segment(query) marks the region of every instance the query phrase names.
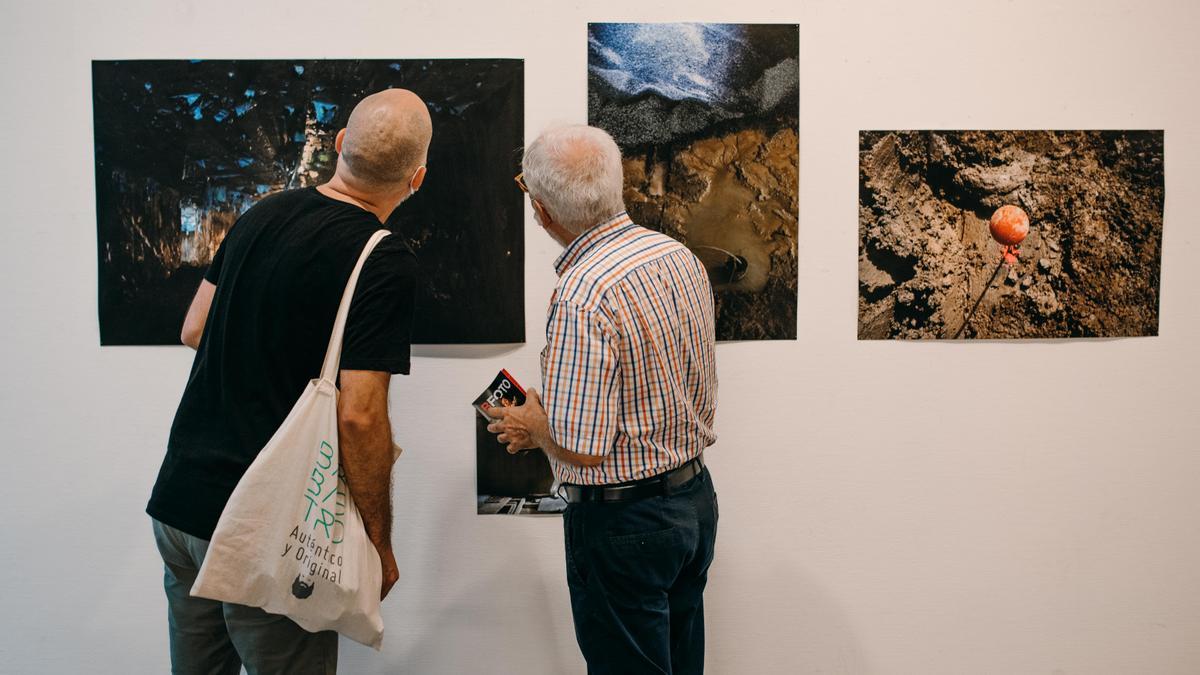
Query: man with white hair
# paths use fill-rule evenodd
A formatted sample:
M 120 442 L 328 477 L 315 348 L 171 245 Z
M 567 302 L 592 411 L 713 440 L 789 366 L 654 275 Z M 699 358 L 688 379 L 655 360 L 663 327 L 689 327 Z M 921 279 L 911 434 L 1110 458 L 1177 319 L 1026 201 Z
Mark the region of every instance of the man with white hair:
M 284 420 L 311 379 L 318 376 L 344 288 L 367 241 L 396 208 L 422 185 L 432 129 L 427 105 L 412 91 L 393 89 L 367 96 L 356 106 L 334 142 L 339 155 L 334 177 L 320 186 L 282 192 L 261 200 L 238 219 L 219 248 L 186 316 L 181 341 L 198 351 L 172 427 L 165 458 L 147 508 L 164 564 L 172 673 L 236 675 L 244 665 L 248 673 L 335 673 L 337 661 L 337 633 L 308 633 L 288 618 L 251 607 L 193 597 L 189 594 L 224 506 L 244 473 Z M 416 271 L 416 257 L 400 236 L 386 236 L 366 260 L 353 297 L 342 346 L 338 411 L 339 461 L 369 537 L 380 555 L 383 597 L 399 578 L 391 540 L 392 433 L 388 412 L 388 392 L 392 373 L 408 373 Z
M 672 238 L 635 225 L 624 211 L 621 153 L 608 133 L 588 126 L 568 126 L 548 131 L 527 147 L 518 183 L 530 196 L 537 221 L 565 249 L 554 264 L 560 277 L 550 301 L 542 363 L 544 399 L 531 389 L 525 406 L 492 409 L 497 420 L 488 426 L 512 452 L 539 447 L 546 453 L 569 504 L 563 518 L 567 574 L 578 642 L 591 674 L 702 673 L 704 648 L 703 593 L 713 556 L 717 522 L 716 494 L 701 452 L 715 441 L 713 426 L 716 402 L 715 333 L 712 291 L 704 267 L 688 249 Z

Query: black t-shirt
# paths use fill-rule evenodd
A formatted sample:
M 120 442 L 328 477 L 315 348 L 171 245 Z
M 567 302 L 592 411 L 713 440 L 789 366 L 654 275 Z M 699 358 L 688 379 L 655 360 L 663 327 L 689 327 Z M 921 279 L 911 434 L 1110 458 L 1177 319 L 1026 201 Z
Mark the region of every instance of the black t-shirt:
M 210 538 L 225 504 L 242 475 L 277 430 L 311 379 L 318 377 L 342 293 L 367 240 L 382 226 L 373 214 L 309 188 L 284 192 L 264 199 L 240 216 L 217 252 L 205 278 L 217 286 L 202 339 L 170 433 L 167 452 L 146 511 L 161 522 L 203 539 Z M 351 306 L 342 349 L 341 369 L 408 373 L 417 257 L 397 234 L 383 238 L 364 265 Z

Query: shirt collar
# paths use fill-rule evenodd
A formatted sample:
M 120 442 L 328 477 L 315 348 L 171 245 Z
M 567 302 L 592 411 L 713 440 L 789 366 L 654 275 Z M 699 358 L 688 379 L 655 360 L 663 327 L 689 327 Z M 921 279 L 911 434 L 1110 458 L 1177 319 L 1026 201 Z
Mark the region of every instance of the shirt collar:
M 554 263 L 556 273 L 561 276 L 585 255 L 603 241 L 632 226 L 633 222 L 624 210 L 612 218 L 590 228 L 584 232 L 568 245 Z

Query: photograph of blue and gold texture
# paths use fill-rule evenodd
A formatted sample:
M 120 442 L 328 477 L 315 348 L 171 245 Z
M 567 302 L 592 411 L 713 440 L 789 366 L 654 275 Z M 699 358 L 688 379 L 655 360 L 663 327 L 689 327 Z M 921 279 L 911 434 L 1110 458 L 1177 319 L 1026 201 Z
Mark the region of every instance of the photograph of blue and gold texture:
M 511 187 L 523 141 L 523 61 L 508 59 L 448 59 L 444 60 L 178 60 L 94 61 L 92 66 L 97 204 L 100 333 L 102 345 L 177 344 L 185 310 L 219 245 L 240 214 L 262 198 L 284 190 L 318 185 L 331 177 L 337 161 L 334 140 L 356 103 L 369 93 L 393 87 L 412 89 L 428 103 L 435 131 L 428 158 L 428 180 L 386 226 L 406 239 L 420 258 L 422 281 L 418 288 L 413 343 L 511 343 L 524 341 L 522 196 Z
M 716 297 L 716 327 L 718 340 L 794 339 L 796 335 L 798 193 L 799 34 L 795 24 L 593 23 L 588 28 L 588 123 L 609 131 L 622 149 L 625 165 L 625 202 L 636 223 L 666 233 L 686 244 L 707 267 Z

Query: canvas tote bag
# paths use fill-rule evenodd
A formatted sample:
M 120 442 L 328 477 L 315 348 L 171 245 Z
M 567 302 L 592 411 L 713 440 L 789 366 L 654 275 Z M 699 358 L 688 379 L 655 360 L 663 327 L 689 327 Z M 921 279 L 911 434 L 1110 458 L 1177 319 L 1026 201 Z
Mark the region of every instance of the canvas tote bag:
M 360 272 L 371 251 L 388 232 L 380 229 L 367 242 L 344 290 L 319 378 L 311 381 L 281 426 L 242 477 L 222 513 L 191 595 L 261 608 L 269 613 L 286 615 L 307 631 L 333 630 L 378 650 L 382 644 L 383 624 L 380 612 L 381 561 L 368 537 L 340 467 L 337 416 L 338 391 L 336 387 L 345 324 Z M 394 458 L 400 449 L 393 447 Z

